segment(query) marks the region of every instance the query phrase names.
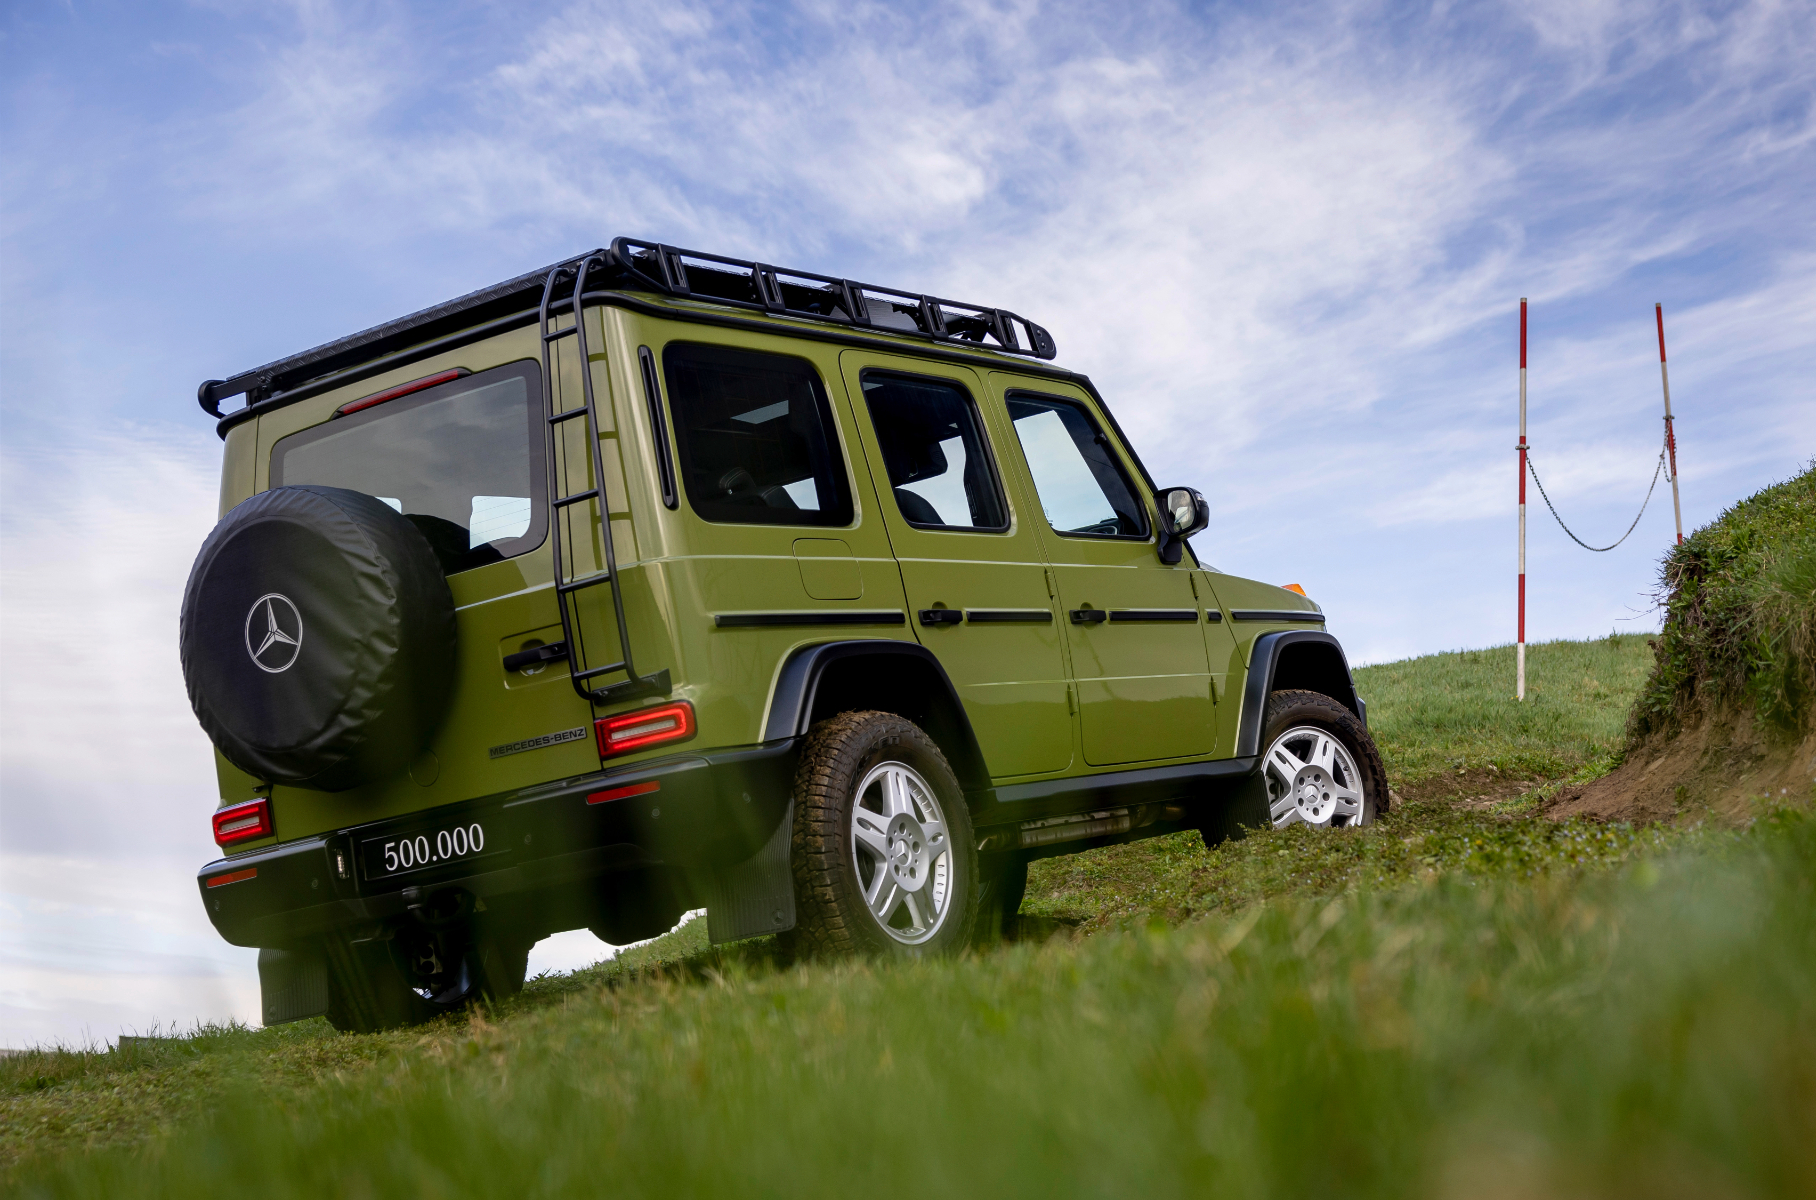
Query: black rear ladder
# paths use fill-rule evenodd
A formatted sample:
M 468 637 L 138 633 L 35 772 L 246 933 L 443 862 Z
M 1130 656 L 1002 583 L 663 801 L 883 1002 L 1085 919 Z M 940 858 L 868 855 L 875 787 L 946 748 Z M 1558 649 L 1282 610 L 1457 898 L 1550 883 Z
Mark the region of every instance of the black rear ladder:
M 569 659 L 572 684 L 579 695 L 593 704 L 607 704 L 644 695 L 668 695 L 672 689 L 667 669 L 641 677 L 634 668 L 624 600 L 617 571 L 595 394 L 581 306 L 587 272 L 594 264 L 609 265 L 605 254 L 599 253 L 551 269 L 544 286 L 539 309 L 546 418 L 547 474 L 550 504 L 550 529 L 556 597 Z M 615 662 L 589 667 L 579 621 L 578 593 L 602 584 L 609 584 L 622 658 Z M 574 529 L 571 508 L 589 503 L 598 504 L 605 569 L 570 579 L 566 561 L 564 533 Z M 592 486 L 564 495 L 557 444 L 568 421 L 581 421 Z M 569 335 L 575 338 L 583 395 L 581 406 L 561 409 L 555 380 L 552 344 Z M 563 308 L 572 312 L 571 325 L 551 331 L 551 322 Z M 621 672 L 625 679 L 594 688 L 588 681 Z M 555 291 L 568 277 L 574 281 L 570 296 L 556 299 Z

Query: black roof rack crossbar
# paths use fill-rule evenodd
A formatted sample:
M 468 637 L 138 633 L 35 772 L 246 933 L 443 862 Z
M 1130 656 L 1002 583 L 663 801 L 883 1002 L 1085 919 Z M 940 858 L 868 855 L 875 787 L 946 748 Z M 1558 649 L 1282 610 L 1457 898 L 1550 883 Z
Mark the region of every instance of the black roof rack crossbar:
M 699 299 L 771 313 L 925 336 L 933 340 L 976 345 L 1051 361 L 1057 350 L 1048 331 L 1013 312 L 816 273 L 692 250 L 622 236 L 614 240 L 610 251 L 617 267 L 638 285 L 675 297 Z
M 753 310 L 770 315 L 809 319 L 1052 360 L 1057 351 L 1049 331 L 1012 312 L 795 269 L 621 237 L 608 248 L 598 249 L 225 379 L 204 380 L 196 394 L 201 409 L 219 420 L 222 400 L 244 393 L 247 406 L 404 349 L 453 335 L 476 325 L 515 318 L 536 310 L 552 272 L 565 267 L 564 283 L 584 261 L 596 264 L 589 283 Z M 571 294 L 554 301 L 556 308 L 572 302 Z

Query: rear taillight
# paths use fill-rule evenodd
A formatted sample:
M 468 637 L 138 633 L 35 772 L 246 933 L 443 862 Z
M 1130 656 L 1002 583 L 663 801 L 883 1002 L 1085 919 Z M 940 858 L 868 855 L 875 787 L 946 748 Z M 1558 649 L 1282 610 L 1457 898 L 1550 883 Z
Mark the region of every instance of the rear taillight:
M 271 835 L 274 831 L 268 799 L 261 798 L 250 802 L 235 805 L 216 811 L 213 817 L 214 840 L 223 847 L 245 841 Z
M 662 744 L 683 741 L 692 737 L 696 731 L 694 712 L 689 702 L 681 701 L 600 719 L 595 724 L 599 750 L 602 757 L 612 757 Z

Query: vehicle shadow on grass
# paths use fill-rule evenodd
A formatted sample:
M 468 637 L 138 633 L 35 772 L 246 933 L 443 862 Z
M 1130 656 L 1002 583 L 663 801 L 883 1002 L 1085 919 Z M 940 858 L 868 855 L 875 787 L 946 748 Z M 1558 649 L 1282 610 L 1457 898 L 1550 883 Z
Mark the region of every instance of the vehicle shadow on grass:
M 522 994 L 496 1007 L 502 1013 L 557 1003 L 574 994 L 653 982 L 713 984 L 732 978 L 748 980 L 781 973 L 808 961 L 797 958 L 785 939 L 770 935 L 715 946 L 709 941 L 705 919 L 696 916 L 654 940 L 619 950 L 611 959 L 565 974 L 548 973 L 526 981 Z M 1003 945 L 1037 943 L 1080 936 L 1078 919 L 1024 913 L 999 928 L 982 933 L 974 942 L 971 953 L 988 953 Z

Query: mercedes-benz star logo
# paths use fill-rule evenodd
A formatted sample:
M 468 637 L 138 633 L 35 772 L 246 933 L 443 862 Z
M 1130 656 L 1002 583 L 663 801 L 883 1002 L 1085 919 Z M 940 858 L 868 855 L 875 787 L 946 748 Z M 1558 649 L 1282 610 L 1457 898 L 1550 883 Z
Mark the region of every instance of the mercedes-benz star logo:
M 293 665 L 299 655 L 303 632 L 300 614 L 292 601 L 281 593 L 269 593 L 257 598 L 248 614 L 245 626 L 245 645 L 254 664 L 267 673 L 281 673 Z

